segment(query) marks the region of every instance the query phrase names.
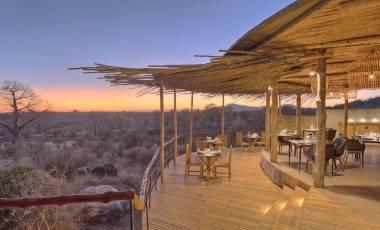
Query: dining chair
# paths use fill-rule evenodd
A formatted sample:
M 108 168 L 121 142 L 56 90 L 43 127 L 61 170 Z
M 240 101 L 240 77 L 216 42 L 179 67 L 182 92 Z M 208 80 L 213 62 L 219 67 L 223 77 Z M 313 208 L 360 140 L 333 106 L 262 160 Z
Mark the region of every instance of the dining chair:
M 364 158 L 365 144 L 358 139 L 354 138 L 355 139 L 349 139 L 348 138 L 347 143 L 342 159 L 343 157 L 343 162 L 346 166 L 349 155 L 353 155 L 355 157 L 356 161 L 360 161 L 360 164 L 363 168 L 364 164 Z
M 246 148 L 246 149 L 250 147 L 250 144 L 246 142 L 243 141 L 243 137 L 242 132 L 236 132 L 236 144 L 239 149 L 244 151 L 244 148 Z
M 208 143 L 206 141 L 202 140 L 196 140 L 196 148 L 200 150 L 204 150 L 204 149 L 208 148 Z
M 288 153 L 291 153 L 292 151 L 292 146 L 290 142 L 289 141 L 290 137 L 280 136 L 278 136 L 278 149 L 279 153 L 281 153 L 283 146 L 287 146 L 288 148 Z
M 185 179 L 190 176 L 190 173 L 199 173 L 200 176 L 203 176 L 203 162 L 199 160 L 195 160 L 191 158 L 191 155 L 190 148 L 189 144 L 186 144 L 185 155 Z M 196 170 L 192 168 L 199 168 L 199 170 Z
M 221 160 L 216 162 L 213 167 L 213 172 L 214 176 L 215 176 L 219 175 L 217 174 L 228 175 L 229 182 L 231 178 L 231 166 L 232 150 L 232 146 L 230 146 L 230 149 L 228 159 L 227 161 Z M 229 171 L 226 172 L 223 172 L 217 171 L 217 168 L 225 168 Z
M 260 134 L 260 139 L 254 142 L 254 145 L 255 151 L 261 151 L 265 145 L 265 131 L 262 131 Z
M 223 153 L 226 149 L 228 145 L 227 139 L 227 135 L 218 134 L 217 137 L 221 142 L 221 143 L 216 145 L 216 146 L 218 149 L 223 151 Z

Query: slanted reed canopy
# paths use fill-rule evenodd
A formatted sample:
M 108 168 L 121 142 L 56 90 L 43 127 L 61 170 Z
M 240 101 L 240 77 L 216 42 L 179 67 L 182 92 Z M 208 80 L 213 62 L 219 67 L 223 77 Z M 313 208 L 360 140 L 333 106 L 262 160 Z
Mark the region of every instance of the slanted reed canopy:
M 267 88 L 274 80 L 278 80 L 280 94 L 312 93 L 310 85 L 313 77 L 308 74 L 316 68 L 318 58 L 327 58 L 326 69 L 327 78 L 337 82 L 341 81 L 348 82 L 348 66 L 371 50 L 377 49 L 380 44 L 380 1 L 376 0 L 300 0 L 295 2 L 266 20 L 251 30 L 241 38 L 228 50 L 220 50 L 224 54 L 219 56 L 197 55 L 203 57 L 207 57 L 211 60 L 205 64 L 171 65 L 149 66 L 145 68 L 131 68 L 97 64 L 91 67 L 81 67 L 73 69 L 80 69 L 87 73 L 101 73 L 112 85 L 127 85 L 142 87 L 140 94 L 155 92 L 159 88 L 162 78 L 164 91 L 170 91 L 176 88 L 178 92 L 192 91 L 196 93 L 211 94 L 222 94 L 239 96 L 263 94 Z

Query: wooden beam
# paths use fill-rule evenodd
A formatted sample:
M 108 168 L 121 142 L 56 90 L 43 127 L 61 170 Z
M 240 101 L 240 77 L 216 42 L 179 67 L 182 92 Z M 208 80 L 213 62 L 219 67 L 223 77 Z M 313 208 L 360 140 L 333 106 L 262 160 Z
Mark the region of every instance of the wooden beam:
M 313 183 L 315 187 L 322 188 L 324 187 L 325 163 L 325 158 L 326 140 L 325 136 L 326 124 L 326 108 L 325 104 L 326 96 L 326 58 L 321 58 L 318 63 L 318 72 L 317 76 L 319 81 L 318 98 L 316 103 L 317 107 L 317 123 L 316 142 L 315 163 L 313 169 Z
M 297 136 L 300 137 L 302 133 L 301 130 L 301 110 L 302 112 L 301 103 L 301 94 L 297 94 L 296 103 L 296 128 Z
M 225 101 L 224 94 L 222 94 L 222 114 L 221 129 L 221 133 L 224 138 L 225 130 Z M 226 142 L 225 144 L 227 144 Z
M 173 109 L 173 116 L 174 122 L 173 120 L 174 136 L 174 159 L 174 166 L 178 165 L 177 164 L 178 146 L 178 135 L 177 118 L 177 104 L 176 95 L 177 97 L 176 89 L 173 89 L 173 98 L 174 102 Z
M 279 107 L 278 112 L 279 117 L 283 116 L 282 115 L 281 106 L 282 108 L 281 101 L 281 96 L 279 93 L 278 98 L 278 109 Z
M 190 115 L 189 136 L 189 140 L 190 152 L 192 152 L 192 137 L 193 133 L 192 135 L 193 131 L 193 92 L 191 92 L 191 102 Z
M 375 36 L 360 37 L 348 39 L 334 41 L 322 43 L 312 44 L 307 45 L 295 46 L 279 48 L 277 49 L 289 51 L 311 49 L 326 49 L 330 48 L 349 47 L 357 46 L 370 45 L 376 45 L 380 44 L 380 35 L 373 35 Z
M 271 94 L 271 88 L 268 87 L 267 91 L 266 89 L 266 99 L 265 116 L 265 150 L 268 151 L 270 150 L 270 146 L 271 130 L 271 123 L 270 125 L 271 119 L 271 110 L 270 106 Z
M 279 80 L 276 79 L 272 80 L 272 92 L 271 121 L 271 142 L 270 157 L 270 161 L 273 162 L 277 162 L 278 144 L 278 81 Z
M 347 134 L 348 118 L 348 93 L 346 89 L 344 92 L 344 134 L 347 138 Z
M 164 171 L 165 153 L 165 148 L 164 150 L 165 144 L 165 127 L 164 108 L 164 104 L 163 85 L 163 81 L 161 78 L 160 85 L 160 104 L 161 122 L 161 159 L 160 163 L 161 177 L 161 183 L 164 183 Z

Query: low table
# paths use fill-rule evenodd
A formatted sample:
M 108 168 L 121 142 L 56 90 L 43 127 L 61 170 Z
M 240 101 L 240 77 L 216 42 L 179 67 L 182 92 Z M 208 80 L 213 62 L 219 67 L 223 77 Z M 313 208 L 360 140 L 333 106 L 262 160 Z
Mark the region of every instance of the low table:
M 220 156 L 221 158 L 222 153 L 221 151 L 205 150 L 198 150 L 197 152 L 205 167 L 204 171 L 207 171 L 207 180 L 211 179 L 210 178 L 212 168 L 213 164 L 217 161 Z
M 299 150 L 299 157 L 298 170 L 300 174 L 301 165 L 302 150 L 301 152 L 301 150 L 306 147 L 310 147 L 312 144 L 312 142 L 311 141 L 299 140 L 289 140 L 289 142 L 292 146 L 293 144 L 295 149 L 294 151 L 296 152 L 298 148 Z M 290 166 L 290 161 L 291 153 L 289 150 L 289 164 Z

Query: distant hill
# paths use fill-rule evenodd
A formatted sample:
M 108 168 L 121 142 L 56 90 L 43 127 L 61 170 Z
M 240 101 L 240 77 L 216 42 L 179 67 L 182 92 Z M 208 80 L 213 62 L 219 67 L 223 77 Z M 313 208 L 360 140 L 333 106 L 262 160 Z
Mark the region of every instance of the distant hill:
M 257 111 L 265 109 L 262 107 L 258 107 L 250 106 L 235 104 L 228 104 L 225 108 L 229 110 L 231 110 L 235 112 L 250 111 Z
M 378 97 L 373 98 L 366 100 L 357 100 L 349 103 L 349 108 L 353 109 L 362 108 L 380 108 L 380 96 Z M 336 105 L 328 108 L 333 109 L 342 109 L 344 106 L 344 104 L 338 104 Z
M 264 110 L 264 107 L 258 107 L 250 106 L 235 104 L 230 104 L 226 106 L 226 108 L 235 112 L 250 111 L 257 111 Z M 282 105 L 281 110 L 282 114 L 285 115 L 295 115 L 296 113 L 296 106 L 289 104 L 284 104 L 286 105 Z M 302 115 L 314 115 L 315 113 L 315 109 L 311 108 L 302 108 Z

